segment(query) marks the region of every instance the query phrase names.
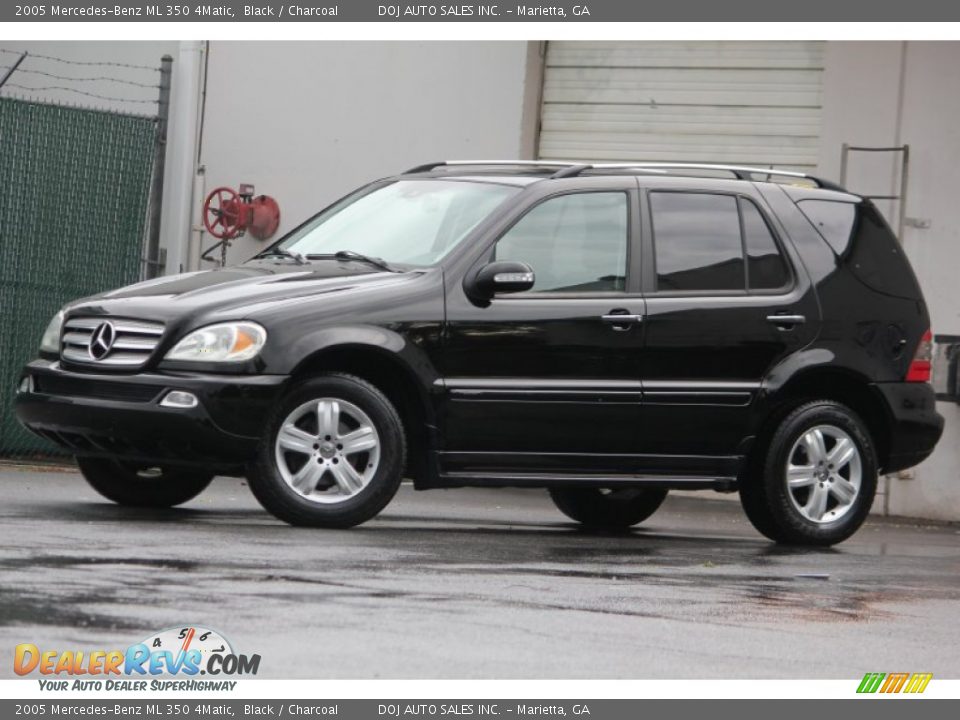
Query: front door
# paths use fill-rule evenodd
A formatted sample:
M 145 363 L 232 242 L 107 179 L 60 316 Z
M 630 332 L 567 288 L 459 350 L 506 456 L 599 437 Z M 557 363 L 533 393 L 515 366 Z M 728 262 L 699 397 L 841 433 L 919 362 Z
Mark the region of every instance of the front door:
M 633 178 L 596 178 L 596 188 L 546 196 L 523 212 L 476 261 L 480 265 L 495 259 L 527 262 L 537 277 L 532 291 L 496 297 L 485 307 L 470 303 L 459 286 L 449 288 L 444 369 L 446 388 L 442 466 L 443 472 L 521 468 L 531 472 L 607 472 L 627 464 L 635 448 L 641 396 L 640 371 L 644 306 L 637 277 L 631 271 L 631 244 L 638 234 L 637 191 Z
M 650 181 L 644 197 L 645 258 L 646 340 L 641 371 L 644 388 L 642 451 L 654 457 L 660 470 L 696 475 L 700 469 L 715 475 L 725 459 L 732 475 L 744 448 L 740 445 L 749 431 L 750 408 L 759 393 L 763 379 L 777 363 L 812 340 L 819 325 L 819 310 L 810 282 L 794 251 L 782 240 L 763 208 L 764 202 L 748 188 L 730 192 L 673 190 Z

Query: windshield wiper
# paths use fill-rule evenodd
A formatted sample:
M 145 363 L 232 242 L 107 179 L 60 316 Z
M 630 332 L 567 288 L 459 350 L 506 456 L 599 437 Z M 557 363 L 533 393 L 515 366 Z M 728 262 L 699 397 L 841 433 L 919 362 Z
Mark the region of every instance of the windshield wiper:
M 402 270 L 392 267 L 388 262 L 381 258 L 366 255 L 349 250 L 341 250 L 331 254 L 310 254 L 306 255 L 307 260 L 318 259 L 322 259 L 332 257 L 341 260 L 363 262 L 383 270 L 394 273 L 399 273 L 403 272 Z
M 255 258 L 264 258 L 274 256 L 286 257 L 294 260 L 299 265 L 307 264 L 304 256 L 299 253 L 281 248 L 271 248 L 255 256 Z

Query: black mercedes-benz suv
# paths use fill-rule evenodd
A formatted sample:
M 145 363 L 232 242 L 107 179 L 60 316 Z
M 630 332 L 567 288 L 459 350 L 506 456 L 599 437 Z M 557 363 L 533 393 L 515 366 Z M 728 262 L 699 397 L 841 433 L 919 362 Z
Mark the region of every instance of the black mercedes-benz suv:
M 931 333 L 922 292 L 896 238 L 871 202 L 815 177 L 783 171 L 725 166 L 486 161 L 434 163 L 368 185 L 336 202 L 248 261 L 236 267 L 156 279 L 70 303 L 49 323 L 37 358 L 22 370 L 15 410 L 24 426 L 74 453 L 83 475 L 98 492 L 121 505 L 172 506 L 197 496 L 216 474 L 245 475 L 257 499 L 274 515 L 297 526 L 346 527 L 367 521 L 385 507 L 406 475 L 419 489 L 470 486 L 543 487 L 566 516 L 590 526 L 622 530 L 651 516 L 671 488 L 738 491 L 746 514 L 761 534 L 781 543 L 828 545 L 849 537 L 863 523 L 874 497 L 878 476 L 917 464 L 931 453 L 943 429 L 930 384 Z

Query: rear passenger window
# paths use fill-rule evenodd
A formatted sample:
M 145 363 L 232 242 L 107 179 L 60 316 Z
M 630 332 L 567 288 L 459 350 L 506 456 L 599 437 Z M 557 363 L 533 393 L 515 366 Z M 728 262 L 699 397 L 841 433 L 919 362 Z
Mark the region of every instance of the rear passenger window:
M 770 229 L 758 208 L 750 201 L 739 199 L 743 223 L 744 242 L 747 254 L 747 271 L 748 287 L 753 290 L 770 290 L 782 288 L 788 284 L 789 276 L 785 262 Z
M 650 193 L 655 251 L 655 257 L 658 291 L 720 290 L 742 290 L 746 287 L 742 245 L 736 197 L 726 195 L 662 192 Z
M 784 288 L 789 282 L 790 275 L 788 267 L 771 230 L 757 206 L 751 201 L 730 195 L 699 193 L 653 192 L 649 194 L 652 218 L 657 284 L 658 291 L 768 291 Z

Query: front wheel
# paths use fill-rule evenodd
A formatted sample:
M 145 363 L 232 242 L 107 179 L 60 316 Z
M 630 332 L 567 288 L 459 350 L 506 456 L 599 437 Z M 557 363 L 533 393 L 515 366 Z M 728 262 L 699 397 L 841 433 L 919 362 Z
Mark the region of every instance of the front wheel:
M 651 488 L 628 488 L 611 490 L 596 488 L 551 488 L 549 491 L 551 498 L 559 510 L 568 517 L 590 528 L 609 530 L 623 530 L 639 523 L 648 518 L 660 507 L 667 495 L 667 490 Z
M 876 490 L 878 470 L 875 448 L 865 424 L 850 408 L 832 401 L 820 400 L 803 404 L 786 415 L 763 450 L 764 454 L 742 480 L 740 490 L 741 502 L 750 520 L 757 530 L 776 542 L 796 545 L 827 546 L 846 540 L 862 525 L 870 510 Z
M 99 494 L 120 505 L 134 507 L 162 508 L 180 505 L 199 495 L 212 481 L 213 475 L 204 471 L 181 468 L 161 467 L 149 467 L 107 458 L 78 457 L 76 461 L 85 479 Z
M 398 413 L 385 395 L 365 380 L 345 374 L 332 373 L 307 380 L 294 387 L 282 398 L 268 422 L 255 461 L 247 472 L 250 488 L 261 504 L 276 517 L 293 525 L 330 528 L 347 528 L 369 520 L 384 508 L 398 490 L 405 461 L 405 436 Z

